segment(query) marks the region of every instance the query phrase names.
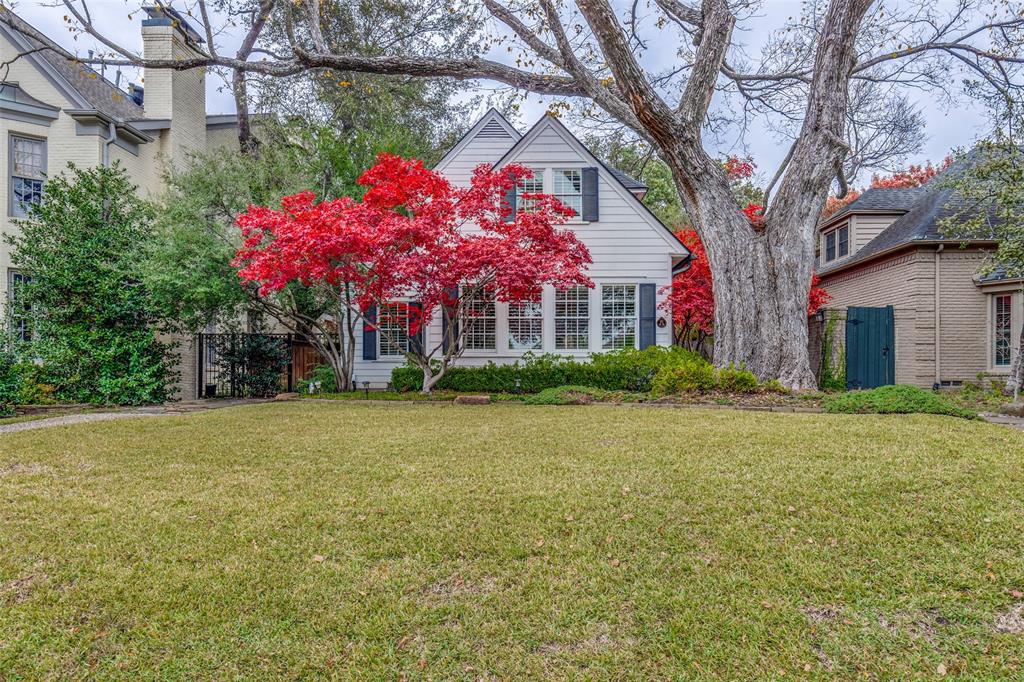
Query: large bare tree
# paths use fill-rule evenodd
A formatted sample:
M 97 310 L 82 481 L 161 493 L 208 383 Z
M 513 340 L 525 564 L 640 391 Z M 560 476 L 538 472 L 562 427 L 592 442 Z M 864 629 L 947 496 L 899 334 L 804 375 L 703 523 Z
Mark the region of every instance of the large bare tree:
M 112 54 L 94 59 L 108 64 L 180 69 L 214 66 L 267 76 L 285 76 L 316 69 L 426 77 L 494 80 L 524 91 L 567 98 L 584 98 L 653 146 L 668 165 L 687 212 L 704 243 L 713 273 L 716 304 L 714 355 L 717 364 L 742 363 L 763 378 L 776 378 L 795 389 L 814 385 L 807 352 L 806 308 L 820 211 L 834 182 L 845 193 L 847 174 L 913 149 L 914 115 L 904 93 L 915 88 L 947 102 L 959 84 L 1015 94 L 1021 59 L 1022 9 L 1014 2 L 904 0 L 892 6 L 871 0 L 811 0 L 801 14 L 768 38 L 759 59 L 748 58 L 733 36 L 739 22 L 756 31 L 758 6 L 751 0 L 655 0 L 645 7 L 639 0 L 614 5 L 608 0 L 481 0 L 480 13 L 490 18 L 494 36 L 488 56 L 507 48 L 506 57 L 405 54 L 357 55 L 333 51 L 324 36 L 330 0 L 267 0 L 251 17 L 274 15 L 286 37 L 272 45 L 260 45 L 258 40 L 232 55 L 217 50 L 211 28 L 208 53 L 177 61 L 148 61 L 111 38 L 113 33 L 93 23 L 83 0 L 63 0 L 73 24 L 108 47 Z M 772 121 L 792 139 L 790 149 L 766 188 L 769 206 L 755 225 L 738 209 L 725 172 L 703 137 L 719 127 L 759 117 Z M 210 28 L 206 2 L 195 0 L 198 10 L 190 13 Z M 235 22 L 247 14 L 233 12 Z

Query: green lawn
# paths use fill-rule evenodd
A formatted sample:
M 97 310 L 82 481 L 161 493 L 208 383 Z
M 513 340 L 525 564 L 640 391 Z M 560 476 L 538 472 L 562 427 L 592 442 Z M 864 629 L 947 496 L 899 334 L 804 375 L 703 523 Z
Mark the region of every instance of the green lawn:
M 54 428 L 0 436 L 0 678 L 214 678 L 471 679 L 860 678 L 907 679 L 915 674 L 1022 679 L 1024 658 L 1024 432 L 947 417 L 816 415 L 610 407 L 378 405 L 302 401 L 226 409 L 191 415 Z

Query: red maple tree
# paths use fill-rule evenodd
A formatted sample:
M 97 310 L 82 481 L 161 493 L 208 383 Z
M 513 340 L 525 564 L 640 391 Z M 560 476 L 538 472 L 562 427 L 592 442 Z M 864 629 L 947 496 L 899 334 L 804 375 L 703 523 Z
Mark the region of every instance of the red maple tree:
M 512 164 L 494 172 L 487 164 L 475 169 L 469 187 L 457 187 L 419 161 L 381 153 L 375 166 L 360 176 L 359 183 L 369 188 L 361 202 L 347 198 L 318 202 L 311 191 L 283 198 L 280 209 L 252 206 L 237 219 L 245 240 L 234 261 L 243 281 L 258 284 L 262 295 L 296 284 L 328 291 L 336 304 L 328 311 L 348 333 L 345 357 L 354 357 L 355 331 L 353 321 L 357 316 L 424 371 L 423 390 L 428 393 L 462 352 L 466 335 L 478 322 L 481 301 L 536 302 L 545 284 L 560 288 L 594 285 L 583 272 L 591 260 L 588 250 L 570 230 L 558 229 L 574 212 L 551 195 L 527 193 L 520 196 L 530 207 L 511 216 L 505 197 L 518 180 L 533 177 L 530 169 Z M 432 342 L 420 332 L 437 316 L 445 320 L 443 339 Z M 341 359 L 334 374 L 351 376 L 352 361 L 342 366 Z

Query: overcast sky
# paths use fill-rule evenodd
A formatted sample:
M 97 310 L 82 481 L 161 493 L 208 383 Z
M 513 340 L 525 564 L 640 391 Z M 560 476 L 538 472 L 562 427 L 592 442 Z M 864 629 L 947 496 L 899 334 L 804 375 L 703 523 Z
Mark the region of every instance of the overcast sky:
M 951 111 L 945 111 L 934 104 L 929 98 L 922 96 L 917 103 L 927 119 L 927 139 L 923 151 L 907 161 L 914 163 L 941 159 L 952 147 L 969 146 L 983 134 L 986 121 L 981 112 L 962 103 Z M 110 35 L 130 49 L 141 50 L 140 26 L 144 14 L 139 11 L 140 3 L 136 0 L 90 0 L 89 5 L 95 25 L 109 28 Z M 63 20 L 66 10 L 41 3 L 23 1 L 14 5 L 14 10 L 22 17 L 69 50 L 82 55 L 98 47 L 84 36 L 76 40 Z M 757 19 L 753 23 L 757 30 L 737 30 L 733 40 L 743 45 L 748 54 L 757 55 L 765 36 L 789 17 L 799 14 L 801 4 L 800 0 L 766 0 Z M 746 149 L 753 155 L 762 172 L 770 173 L 785 153 L 785 146 L 763 130 L 756 129 L 745 138 Z M 212 75 L 207 80 L 207 109 L 209 113 L 225 113 L 234 111 L 233 101 L 222 79 Z M 531 94 L 527 99 L 519 125 L 525 127 L 531 124 L 547 109 L 548 101 Z M 654 62 L 662 53 L 667 64 L 673 57 L 674 49 L 670 43 L 660 52 L 653 51 Z M 129 80 L 138 81 L 138 74 L 126 68 L 122 78 L 122 87 Z M 743 150 L 731 145 L 718 151 L 735 152 Z M 115 69 L 108 69 L 106 75 L 111 80 L 115 79 Z

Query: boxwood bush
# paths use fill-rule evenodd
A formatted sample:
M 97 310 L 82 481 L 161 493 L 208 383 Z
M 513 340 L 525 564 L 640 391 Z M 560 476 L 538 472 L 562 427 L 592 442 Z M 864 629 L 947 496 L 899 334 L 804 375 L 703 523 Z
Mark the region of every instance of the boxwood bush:
M 437 389 L 464 392 L 509 393 L 517 391 L 516 380 L 520 382 L 518 389 L 525 393 L 537 393 L 546 389 L 569 385 L 590 387 L 613 391 L 645 392 L 651 390 L 653 377 L 663 368 L 698 362 L 709 364 L 696 353 L 677 347 L 653 346 L 643 350 L 626 349 L 591 355 L 588 363 L 550 354 L 524 356 L 523 361 L 505 365 L 491 363 L 474 367 L 462 366 L 451 368 L 436 386 Z M 396 391 L 412 391 L 422 389 L 422 371 L 414 366 L 408 365 L 392 370 L 392 385 Z
M 823 407 L 828 413 L 896 414 L 922 413 L 947 415 L 970 419 L 977 418 L 977 413 L 958 406 L 939 393 L 908 385 L 890 385 L 868 390 L 854 391 L 826 397 L 823 402 Z

